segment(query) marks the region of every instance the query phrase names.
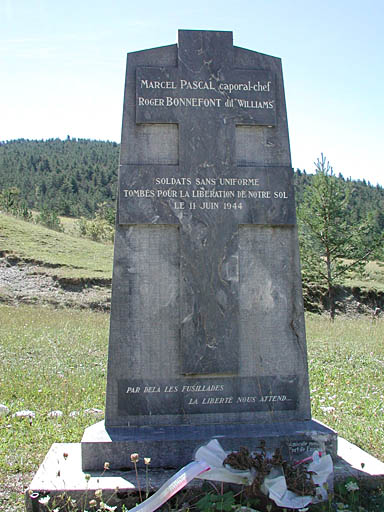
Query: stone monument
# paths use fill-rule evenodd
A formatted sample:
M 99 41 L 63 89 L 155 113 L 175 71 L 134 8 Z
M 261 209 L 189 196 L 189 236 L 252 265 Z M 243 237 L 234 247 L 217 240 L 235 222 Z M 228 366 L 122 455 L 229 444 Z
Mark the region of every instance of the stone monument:
M 280 59 L 234 46 L 231 32 L 179 30 L 178 44 L 128 54 L 120 162 L 105 421 L 86 429 L 82 442 L 82 469 L 100 469 L 107 460 L 113 469 L 128 467 L 132 452 L 151 458 L 151 467 L 177 468 L 191 461 L 195 450 L 212 438 L 218 438 L 224 449 L 257 448 L 263 438 L 270 449 L 279 446 L 288 457 L 302 457 L 318 448 L 336 454 L 336 433 L 311 418 L 304 319 L 291 161 L 282 73 Z

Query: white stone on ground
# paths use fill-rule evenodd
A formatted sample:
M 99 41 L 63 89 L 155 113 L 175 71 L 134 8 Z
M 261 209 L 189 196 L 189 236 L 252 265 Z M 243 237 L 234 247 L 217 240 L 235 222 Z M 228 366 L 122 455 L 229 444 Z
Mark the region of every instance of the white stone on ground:
M 0 404 L 0 417 L 3 416 L 4 416 L 8 415 L 10 411 L 9 412 L 9 408 L 6 405 L 2 404 Z
M 95 408 L 89 408 L 84 411 L 85 414 L 91 414 L 95 415 L 102 414 L 105 412 L 103 410 Z
M 35 417 L 35 413 L 33 411 L 29 410 L 20 410 L 22 411 L 18 411 L 12 415 L 12 417 L 23 418 L 33 418 Z
M 49 418 L 57 418 L 63 416 L 63 412 L 59 410 L 56 410 L 49 412 L 48 415 Z

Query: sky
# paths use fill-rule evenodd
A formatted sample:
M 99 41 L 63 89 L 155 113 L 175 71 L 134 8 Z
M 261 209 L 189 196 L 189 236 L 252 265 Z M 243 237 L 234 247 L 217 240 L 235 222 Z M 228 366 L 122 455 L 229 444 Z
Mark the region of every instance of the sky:
M 384 100 L 384 2 L 380 0 L 269 0 L 155 0 L 0 0 L 0 141 L 18 139 L 85 138 L 120 142 L 126 55 L 130 52 L 177 43 L 177 29 L 226 30 L 233 31 L 234 45 L 282 58 L 293 168 L 314 172 L 314 161 L 323 153 L 332 165 L 335 173 L 384 186 L 383 144 Z

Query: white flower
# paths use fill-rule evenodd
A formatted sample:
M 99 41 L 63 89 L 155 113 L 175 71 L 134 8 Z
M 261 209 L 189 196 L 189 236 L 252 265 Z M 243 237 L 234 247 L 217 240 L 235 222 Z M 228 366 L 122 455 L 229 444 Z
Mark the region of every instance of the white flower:
M 117 506 L 109 506 L 105 503 L 101 501 L 100 504 L 100 510 L 105 510 L 110 512 L 114 512 L 116 510 Z
M 50 496 L 48 495 L 39 499 L 39 503 L 43 505 L 48 505 L 48 504 L 50 500 Z
M 348 482 L 345 486 L 347 490 L 347 491 L 352 492 L 359 490 L 359 487 L 356 482 L 350 481 L 352 482 Z

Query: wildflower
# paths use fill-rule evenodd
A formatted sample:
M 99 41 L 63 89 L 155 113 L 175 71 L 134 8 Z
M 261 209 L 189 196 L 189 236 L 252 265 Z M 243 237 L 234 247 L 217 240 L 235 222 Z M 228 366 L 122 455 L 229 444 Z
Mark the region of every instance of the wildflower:
M 352 492 L 359 490 L 359 487 L 357 483 L 352 481 L 349 481 L 345 486 L 347 491 Z
M 87 482 L 91 479 L 91 475 L 89 474 L 85 474 L 84 477 Z
M 108 462 L 104 462 L 104 470 L 109 470 L 110 468 L 110 463 Z
M 134 453 L 130 455 L 131 461 L 134 464 L 136 476 L 137 484 L 138 489 L 139 493 L 140 502 L 142 502 L 141 488 L 138 476 L 137 465 L 138 460 L 139 462 L 139 455 L 138 453 Z M 148 469 L 148 466 L 147 467 Z
M 137 453 L 133 453 L 132 455 L 131 453 L 130 459 L 131 457 L 131 462 L 136 463 L 139 461 L 139 454 Z
M 39 503 L 43 505 L 48 505 L 48 504 L 50 500 L 50 496 L 48 495 L 39 499 Z
M 101 499 L 102 497 L 102 489 L 97 489 L 95 492 L 95 494 L 96 498 L 97 498 Z
M 97 505 L 97 501 L 94 499 L 93 499 L 89 501 L 89 506 L 92 507 L 96 507 Z
M 100 510 L 105 510 L 110 512 L 114 512 L 116 510 L 117 506 L 109 506 L 105 503 L 104 502 L 100 502 Z
M 151 461 L 151 458 L 144 457 L 144 463 L 145 465 L 149 465 Z

